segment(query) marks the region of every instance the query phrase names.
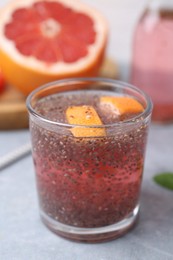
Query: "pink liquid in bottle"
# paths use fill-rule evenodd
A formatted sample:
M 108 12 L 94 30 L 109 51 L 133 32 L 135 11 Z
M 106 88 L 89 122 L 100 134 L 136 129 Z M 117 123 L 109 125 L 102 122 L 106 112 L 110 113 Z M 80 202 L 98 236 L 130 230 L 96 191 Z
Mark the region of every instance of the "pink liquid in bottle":
M 164 8 L 162 4 L 162 7 L 160 8 L 147 9 L 141 18 L 137 26 L 135 33 L 134 40 L 132 61 L 131 82 L 146 92 L 151 97 L 154 104 L 153 116 L 152 118 L 154 121 L 163 122 L 173 121 L 173 9 Z

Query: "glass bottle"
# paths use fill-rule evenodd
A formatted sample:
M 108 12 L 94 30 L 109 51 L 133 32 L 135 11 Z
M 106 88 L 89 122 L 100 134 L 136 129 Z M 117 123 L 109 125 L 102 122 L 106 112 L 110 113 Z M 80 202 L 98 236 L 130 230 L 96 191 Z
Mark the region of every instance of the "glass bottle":
M 141 16 L 136 28 L 133 41 L 131 75 L 130 82 L 148 93 L 152 98 L 154 105 L 153 115 L 152 120 L 164 123 L 173 121 L 173 0 L 153 0 L 149 2 L 148 6 Z

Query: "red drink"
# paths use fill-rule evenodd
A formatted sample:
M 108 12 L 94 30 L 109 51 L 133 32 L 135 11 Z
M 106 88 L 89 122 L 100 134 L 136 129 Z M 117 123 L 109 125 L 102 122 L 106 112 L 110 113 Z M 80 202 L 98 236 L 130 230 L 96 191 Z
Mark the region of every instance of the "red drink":
M 33 157 L 35 166 L 40 204 L 43 221 L 52 229 L 54 221 L 60 224 L 62 229 L 54 231 L 63 236 L 79 240 L 97 240 L 109 238 L 105 234 L 99 238 L 90 236 L 82 236 L 78 234 L 66 234 L 63 229 L 63 225 L 79 230 L 81 228 L 87 229 L 100 228 L 119 223 L 125 219 L 136 217 L 138 210 L 139 197 L 144 161 L 144 157 L 148 127 L 148 120 L 144 121 L 144 115 L 136 113 L 126 113 L 122 116 L 117 114 L 107 106 L 104 107 L 100 105 L 101 98 L 105 96 L 117 96 L 113 91 L 97 90 L 88 90 L 62 92 L 41 98 L 34 106 L 34 111 L 43 118 L 52 122 L 57 122 L 48 127 L 46 122 L 40 123 L 31 116 L 30 125 L 32 138 L 33 152 Z M 106 135 L 89 137 L 85 136 L 81 137 L 75 137 L 72 133 L 68 125 L 60 125 L 63 124 L 68 124 L 66 113 L 67 109 L 72 106 L 92 106 L 98 114 L 103 124 L 101 127 L 105 131 Z M 118 123 L 127 122 L 124 128 Z M 146 105 L 144 102 L 141 107 L 145 109 Z M 95 130 L 98 134 L 99 125 Z M 133 124 L 129 124 L 133 117 Z M 47 222 L 52 221 L 52 226 Z M 83 127 L 81 131 L 87 131 Z M 124 94 L 118 94 L 120 97 Z
M 131 82 L 146 92 L 150 95 L 152 99 L 154 104 L 153 115 L 152 117 L 154 121 L 164 122 L 173 120 L 173 61 L 172 57 L 173 49 L 173 10 L 169 9 L 159 8 L 160 1 L 155 1 L 156 6 L 151 4 L 150 8 L 144 13 L 137 26 L 135 34 L 134 41 L 132 63 L 132 69 Z

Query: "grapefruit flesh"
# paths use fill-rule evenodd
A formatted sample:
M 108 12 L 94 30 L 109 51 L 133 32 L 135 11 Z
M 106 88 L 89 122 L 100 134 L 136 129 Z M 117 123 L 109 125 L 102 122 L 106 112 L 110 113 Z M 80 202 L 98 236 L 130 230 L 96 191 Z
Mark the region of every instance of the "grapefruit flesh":
M 50 81 L 67 77 L 88 76 L 92 76 L 96 75 L 102 62 L 107 42 L 107 24 L 103 16 L 97 11 L 77 0 L 73 1 L 65 0 L 16 0 L 5 6 L 0 15 L 0 59 L 3 72 L 8 82 L 18 88 L 26 95 L 35 88 L 40 85 Z
M 40 1 L 27 8 L 22 8 L 13 12 L 12 17 L 12 21 L 5 25 L 5 36 L 14 42 L 15 46 L 20 53 L 26 56 L 33 56 L 42 61 L 49 63 L 53 63 L 58 61 L 73 62 L 87 55 L 88 51 L 87 46 L 95 42 L 95 34 L 93 21 L 86 15 L 82 13 L 76 12 L 69 8 L 64 6 L 61 3 Z M 21 18 L 24 23 L 21 23 Z

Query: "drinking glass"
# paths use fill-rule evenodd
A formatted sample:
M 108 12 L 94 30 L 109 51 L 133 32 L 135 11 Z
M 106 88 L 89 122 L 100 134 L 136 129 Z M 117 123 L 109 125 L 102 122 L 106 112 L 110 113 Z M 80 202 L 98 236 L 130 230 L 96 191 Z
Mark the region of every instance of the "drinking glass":
M 30 129 L 32 145 L 32 152 L 35 169 L 41 219 L 48 228 L 57 234 L 71 240 L 90 242 L 99 242 L 116 238 L 125 233 L 135 225 L 139 212 L 139 201 L 145 154 L 148 130 L 152 109 L 152 104 L 150 98 L 142 91 L 126 83 L 102 78 L 75 78 L 73 79 L 67 79 L 49 83 L 33 91 L 27 98 L 27 107 L 29 112 L 30 122 Z M 129 119 L 121 120 L 118 119 L 113 123 L 98 125 L 73 125 L 68 123 L 65 118 L 65 112 L 67 108 L 67 102 L 71 106 L 78 104 L 86 105 L 86 102 L 97 102 L 97 98 L 104 95 L 117 96 L 127 96 L 137 100 L 143 106 L 144 110 L 140 113 L 133 115 Z M 82 136 L 76 136 L 72 135 L 74 127 L 81 130 L 83 134 Z M 93 135 L 88 136 L 88 131 L 93 131 Z M 90 98 L 87 99 L 87 93 L 90 93 Z M 100 135 L 101 131 L 107 134 Z M 80 93 L 82 98 L 77 98 Z

